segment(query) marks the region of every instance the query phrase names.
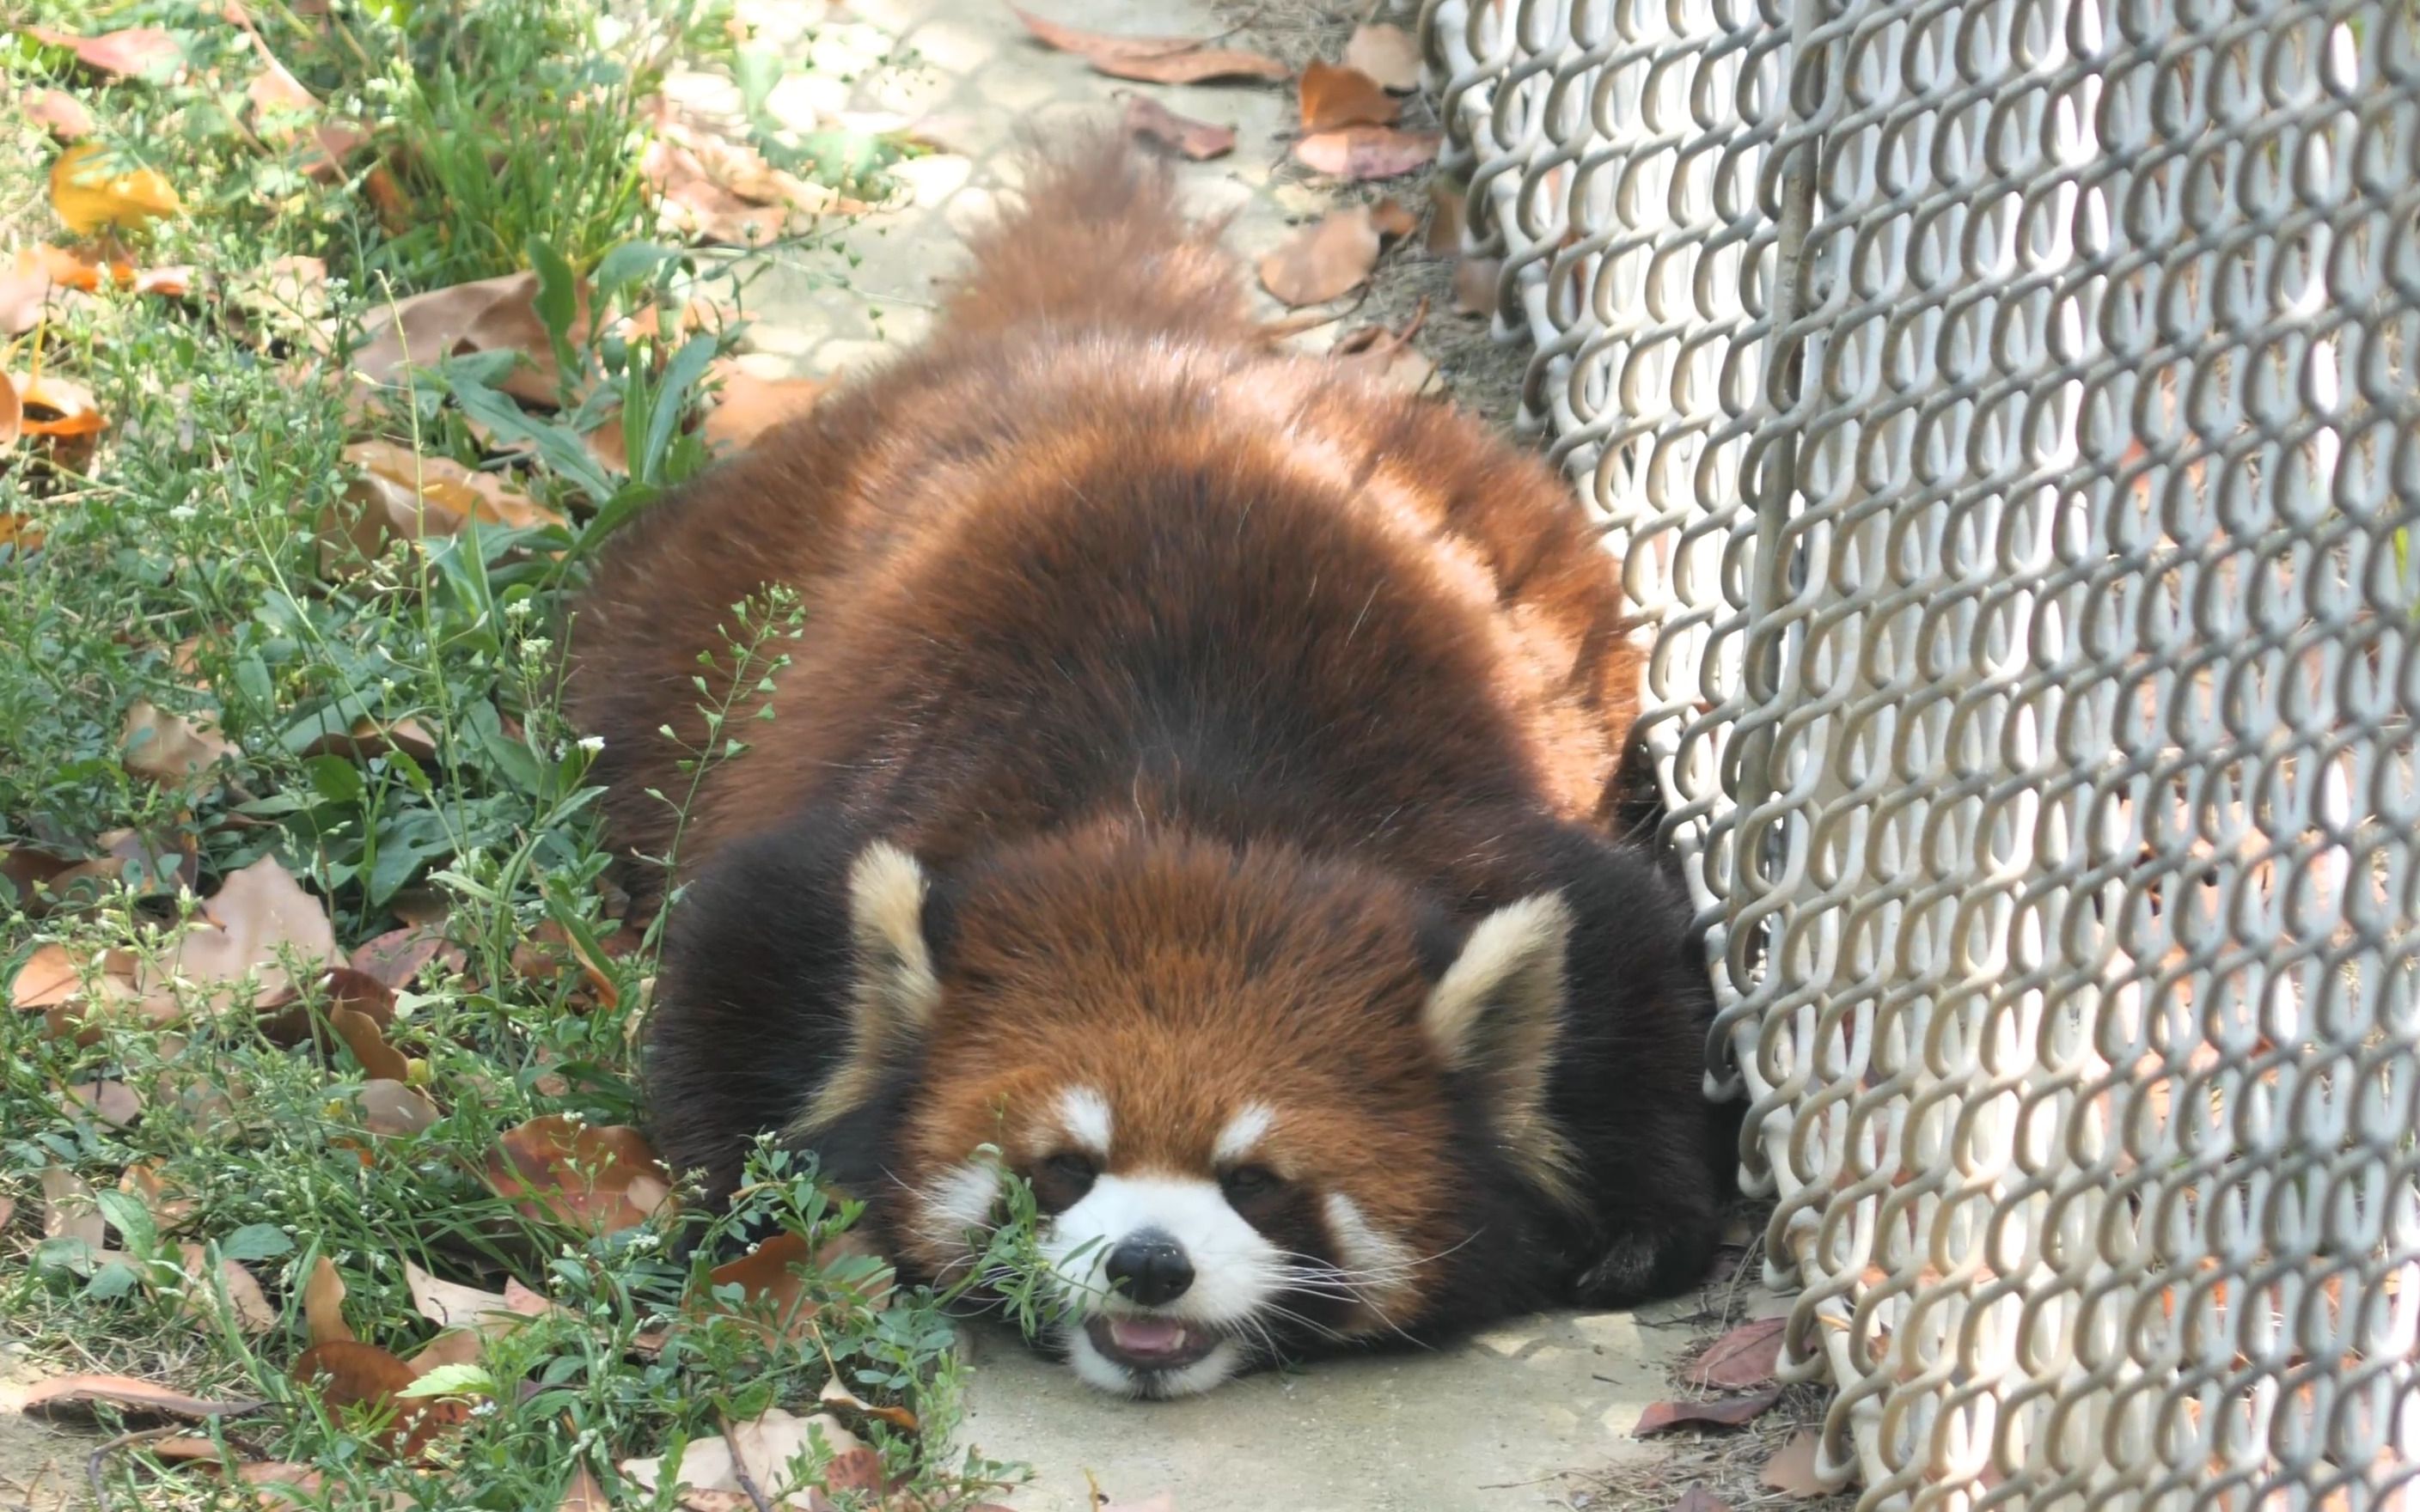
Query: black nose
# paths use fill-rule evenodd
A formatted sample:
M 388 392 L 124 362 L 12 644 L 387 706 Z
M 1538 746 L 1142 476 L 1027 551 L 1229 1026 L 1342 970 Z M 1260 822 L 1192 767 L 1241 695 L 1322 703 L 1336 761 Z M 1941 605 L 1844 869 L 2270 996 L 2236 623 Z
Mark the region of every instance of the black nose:
M 1121 1241 L 1109 1254 L 1105 1265 L 1107 1279 L 1119 1293 L 1142 1305 L 1156 1306 L 1174 1301 L 1190 1288 L 1195 1273 L 1183 1248 L 1166 1234 L 1148 1229 Z

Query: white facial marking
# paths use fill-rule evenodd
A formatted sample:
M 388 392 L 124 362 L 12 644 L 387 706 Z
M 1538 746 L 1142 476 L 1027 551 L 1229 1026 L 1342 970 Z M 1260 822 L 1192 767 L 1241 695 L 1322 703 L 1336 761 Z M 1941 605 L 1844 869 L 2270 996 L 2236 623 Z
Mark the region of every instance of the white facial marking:
M 986 1162 L 970 1162 L 955 1166 L 939 1178 L 922 1196 L 922 1224 L 925 1236 L 939 1246 L 964 1246 L 969 1232 L 987 1230 L 1001 1180 L 998 1167 Z
M 1067 1134 L 1082 1148 L 1096 1157 L 1106 1160 L 1111 1148 L 1113 1122 L 1110 1107 L 1104 1097 L 1094 1088 L 1078 1087 L 1066 1089 L 1060 1098 L 1060 1117 Z
M 1252 1103 L 1241 1108 L 1221 1132 L 1214 1148 L 1214 1158 L 1221 1165 L 1239 1163 L 1255 1149 L 1273 1124 L 1273 1114 L 1264 1103 Z
M 1230 1207 L 1217 1183 L 1202 1179 L 1142 1175 L 1102 1175 L 1085 1196 L 1051 1220 L 1040 1245 L 1075 1305 L 1076 1320 L 1063 1331 L 1071 1365 L 1081 1379 L 1101 1389 L 1125 1395 L 1178 1396 L 1206 1391 L 1243 1367 L 1246 1351 L 1233 1340 L 1223 1341 L 1202 1359 L 1181 1368 L 1145 1377 L 1104 1356 L 1086 1336 L 1080 1319 L 1099 1311 L 1120 1316 L 1140 1314 L 1217 1327 L 1240 1325 L 1256 1315 L 1280 1289 L 1284 1269 L 1281 1253 Z M 1146 1229 L 1161 1232 L 1182 1248 L 1195 1272 L 1191 1287 L 1166 1306 L 1144 1309 L 1111 1289 L 1106 1274 L 1107 1257 L 1119 1242 Z
M 1326 1213 L 1343 1268 L 1356 1281 L 1382 1289 L 1406 1281 L 1417 1261 L 1414 1252 L 1404 1242 L 1376 1228 L 1348 1195 L 1331 1191 L 1325 1199 Z

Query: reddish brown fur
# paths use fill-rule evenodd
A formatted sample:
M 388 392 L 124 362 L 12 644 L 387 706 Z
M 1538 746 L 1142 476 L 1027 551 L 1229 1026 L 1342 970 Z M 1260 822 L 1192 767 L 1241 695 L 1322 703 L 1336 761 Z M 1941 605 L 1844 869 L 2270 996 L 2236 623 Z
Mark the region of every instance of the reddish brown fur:
M 1245 1097 L 1280 1107 L 1269 1154 L 1352 1195 L 1376 1225 L 1424 1254 L 1466 1248 L 1466 1273 L 1421 1299 L 1431 1312 L 1467 1315 L 1673 1285 L 1711 1242 L 1720 1134 L 1695 1094 L 1705 997 L 1677 891 L 1607 831 L 1638 672 L 1612 567 L 1557 477 L 1467 419 L 1273 348 L 1254 327 L 1215 230 L 1184 220 L 1164 179 L 1102 146 L 1047 167 L 1026 210 L 974 242 L 972 267 L 923 347 L 843 391 L 630 525 L 607 554 L 573 626 L 575 716 L 604 737 L 609 825 L 625 852 L 661 855 L 674 815 L 645 791 L 687 788 L 660 725 L 704 743 L 692 679 L 737 601 L 773 579 L 798 591 L 808 623 L 752 753 L 708 773 L 681 848 L 695 892 L 675 913 L 651 1084 L 667 1153 L 728 1193 L 748 1134 L 783 1127 L 848 1050 L 846 865 L 873 839 L 909 850 L 937 878 L 928 918 L 943 995 L 923 1042 L 848 1125 L 816 1133 L 827 1168 L 858 1182 L 923 1269 L 895 1192 L 961 1160 L 1073 1079 L 1120 1088 L 1120 1160 L 1199 1171 L 1207 1138 Z M 1548 888 L 1574 900 L 1573 995 L 1552 1110 L 1584 1163 L 1575 1209 L 1507 1154 L 1416 1022 L 1435 976 L 1480 916 Z

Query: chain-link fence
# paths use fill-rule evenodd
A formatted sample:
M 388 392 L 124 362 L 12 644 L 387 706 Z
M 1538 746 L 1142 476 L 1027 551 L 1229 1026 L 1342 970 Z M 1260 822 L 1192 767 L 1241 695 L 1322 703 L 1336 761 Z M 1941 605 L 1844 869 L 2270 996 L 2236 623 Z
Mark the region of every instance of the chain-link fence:
M 1722 956 L 1714 1076 L 1746 1081 L 1749 1174 L 1775 1193 L 1773 1279 L 1805 1288 L 1790 1328 L 1792 1369 L 1838 1384 L 1821 1463 L 1876 1508 L 2420 1508 L 2411 1452 L 2420 1448 L 2420 1011 L 2413 926 L 2420 858 L 2420 565 L 2406 548 L 2420 493 L 2420 9 L 2409 0 L 1428 0 L 1423 33 L 1468 195 L 1472 256 L 1501 258 L 1499 331 L 1535 339 L 1527 404 L 1601 515 L 1654 641 L 1646 700 L 1678 841 Z

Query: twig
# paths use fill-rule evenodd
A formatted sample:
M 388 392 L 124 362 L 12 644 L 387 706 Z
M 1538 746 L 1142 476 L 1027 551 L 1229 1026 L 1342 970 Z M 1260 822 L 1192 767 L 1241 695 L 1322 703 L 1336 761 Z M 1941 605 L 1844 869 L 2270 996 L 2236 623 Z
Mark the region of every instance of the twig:
M 729 1450 L 734 1477 L 757 1512 L 777 1512 L 776 1508 L 755 1479 L 741 1452 L 740 1443 L 734 1426 L 725 1412 L 717 1413 Z
M 140 1443 L 173 1436 L 186 1430 L 180 1424 L 125 1432 L 98 1445 L 86 1458 L 87 1477 L 98 1512 L 108 1512 L 112 1504 L 104 1473 L 106 1458 L 115 1452 Z

